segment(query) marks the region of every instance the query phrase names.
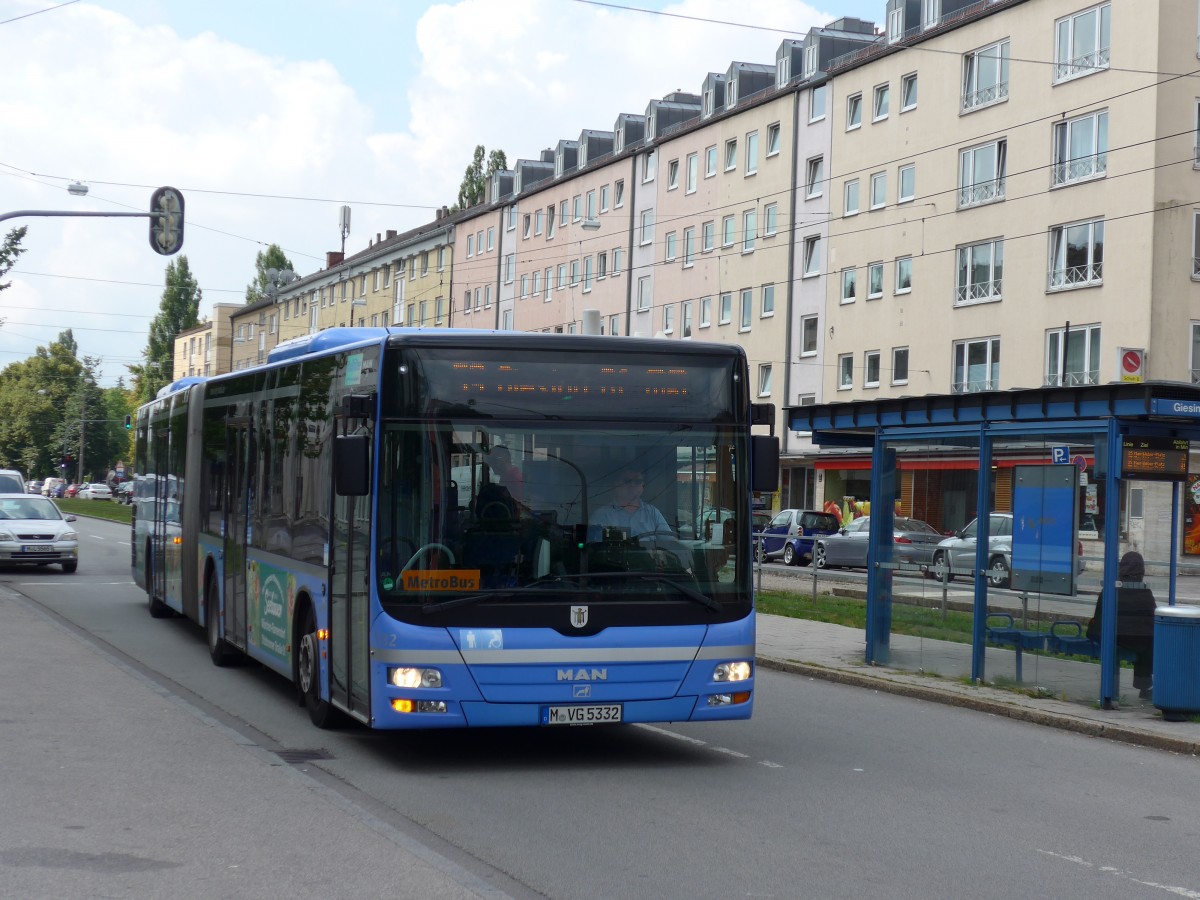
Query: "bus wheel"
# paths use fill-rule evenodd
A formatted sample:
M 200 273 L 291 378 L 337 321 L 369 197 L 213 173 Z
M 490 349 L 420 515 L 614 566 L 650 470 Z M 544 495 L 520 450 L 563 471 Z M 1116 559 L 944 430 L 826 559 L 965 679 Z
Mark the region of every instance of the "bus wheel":
M 204 605 L 207 642 L 212 662 L 219 667 L 227 667 L 237 660 L 237 651 L 220 635 L 218 607 L 219 598 L 215 574 L 210 570 L 206 578 Z
M 315 616 L 310 605 L 306 606 L 301 616 L 300 637 L 294 652 L 294 668 L 298 692 L 301 703 L 307 710 L 312 723 L 322 729 L 333 727 L 335 723 L 335 711 L 329 702 L 322 699 L 320 695 L 319 662 L 319 645 L 316 632 Z
M 147 542 L 145 549 L 144 575 L 149 602 L 149 613 L 154 618 L 169 618 L 172 614 L 172 609 L 154 595 L 154 576 L 149 542 Z

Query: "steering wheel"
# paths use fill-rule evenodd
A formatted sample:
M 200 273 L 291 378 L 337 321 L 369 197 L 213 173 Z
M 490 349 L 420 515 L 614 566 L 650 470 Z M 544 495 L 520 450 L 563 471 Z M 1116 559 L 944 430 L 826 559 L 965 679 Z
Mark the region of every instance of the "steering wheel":
M 454 565 L 456 561 L 453 551 L 444 544 L 436 542 L 429 542 L 418 549 L 409 560 L 401 569 L 401 573 L 408 571 L 427 551 L 436 550 L 445 553 L 448 558 L 450 564 Z
M 679 573 L 691 572 L 692 553 L 677 537 L 672 531 L 659 531 L 640 533 L 635 539 L 640 543 L 646 543 L 659 568 L 664 571 Z

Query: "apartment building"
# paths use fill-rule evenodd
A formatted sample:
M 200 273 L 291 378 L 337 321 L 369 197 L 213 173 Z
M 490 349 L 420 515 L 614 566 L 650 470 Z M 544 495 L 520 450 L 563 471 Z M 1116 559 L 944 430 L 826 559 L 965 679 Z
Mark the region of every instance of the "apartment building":
M 200 376 L 207 377 L 225 373 L 231 370 L 232 333 L 230 320 L 233 312 L 241 308 L 241 304 L 225 303 L 213 304 L 211 317 L 192 328 L 179 333 L 174 340 L 172 380 L 184 377 Z

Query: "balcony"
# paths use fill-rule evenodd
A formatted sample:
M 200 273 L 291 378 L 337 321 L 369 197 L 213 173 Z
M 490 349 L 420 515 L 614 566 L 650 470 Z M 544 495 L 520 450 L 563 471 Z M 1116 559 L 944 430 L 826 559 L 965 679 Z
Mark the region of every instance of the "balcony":
M 1049 290 L 1063 290 L 1092 285 L 1099 285 L 1103 283 L 1102 270 L 1103 264 L 1099 262 L 1077 266 L 1051 271 L 1049 281 Z
M 1082 157 L 1055 164 L 1052 168 L 1052 174 L 1051 187 L 1053 188 L 1077 182 L 1100 178 L 1106 176 L 1106 153 Z

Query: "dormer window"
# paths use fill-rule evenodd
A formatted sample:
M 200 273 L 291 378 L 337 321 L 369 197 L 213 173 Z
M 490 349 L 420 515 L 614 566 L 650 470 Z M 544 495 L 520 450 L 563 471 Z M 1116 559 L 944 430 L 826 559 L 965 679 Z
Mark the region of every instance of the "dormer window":
M 790 80 L 790 56 L 784 56 L 777 61 L 777 77 L 776 82 L 778 87 L 783 88 Z
M 703 117 L 708 117 L 712 115 L 713 111 L 714 95 L 714 90 L 710 88 L 703 91 L 702 110 Z
M 805 78 L 810 77 L 815 74 L 818 68 L 818 45 L 814 44 L 805 48 L 804 55 L 804 69 L 803 74 Z
M 728 81 L 726 89 L 726 109 L 731 109 L 736 106 L 738 95 L 738 80 L 734 78 Z

